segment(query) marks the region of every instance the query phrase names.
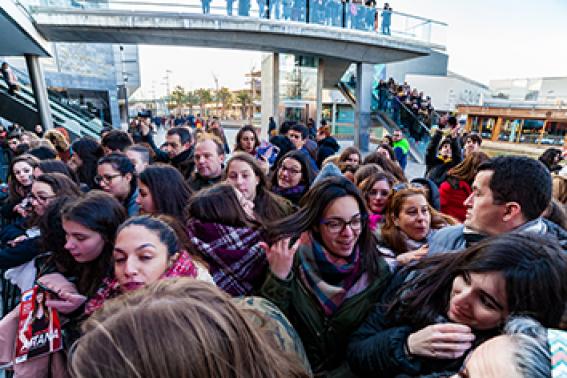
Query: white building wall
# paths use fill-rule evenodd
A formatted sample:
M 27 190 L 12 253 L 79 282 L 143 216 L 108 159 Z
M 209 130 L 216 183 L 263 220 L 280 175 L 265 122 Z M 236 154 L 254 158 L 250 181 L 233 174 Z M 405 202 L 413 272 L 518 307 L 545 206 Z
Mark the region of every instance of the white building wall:
M 489 90 L 483 86 L 459 77 L 451 76 L 437 76 L 417 75 L 407 74 L 406 80 L 410 86 L 424 92 L 425 96 L 430 96 L 434 109 L 442 111 L 454 111 L 457 105 L 463 104 L 474 105 L 480 104 L 483 98 L 489 94 Z

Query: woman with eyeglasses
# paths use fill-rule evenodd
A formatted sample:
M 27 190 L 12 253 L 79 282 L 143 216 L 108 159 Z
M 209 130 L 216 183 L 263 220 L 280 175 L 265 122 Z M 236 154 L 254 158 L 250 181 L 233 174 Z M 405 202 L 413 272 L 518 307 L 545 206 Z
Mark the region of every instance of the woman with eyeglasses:
M 369 212 L 369 227 L 376 235 L 380 235 L 381 229 L 385 219 L 384 213 L 391 190 L 396 181 L 394 177 L 391 174 L 383 172 L 378 172 L 372 174 L 359 183 L 358 187 L 361 191 L 366 201 Z
M 281 220 L 267 225 L 266 230 L 271 245 L 264 243 L 270 270 L 261 291 L 262 295 L 277 305 L 286 315 L 302 339 L 315 376 L 352 376 L 344 359 L 348 338 L 362 323 L 385 287 L 390 277 L 390 273 L 387 264 L 377 252 L 375 241 L 367 224 L 368 218 L 365 201 L 353 183 L 343 177 L 330 177 L 320 181 L 309 190 L 299 211 Z
M 424 376 L 447 377 L 459 371 L 468 354 L 484 341 L 501 333 L 507 319 L 512 316 L 530 316 L 546 327 L 558 327 L 565 309 L 567 298 L 567 257 L 558 243 L 533 234 L 508 233 L 497 237 L 486 239 L 461 252 L 437 255 L 426 258 L 400 272 L 393 280 L 385 295 L 360 328 L 351 337 L 347 353 L 349 365 L 358 376 L 392 377 L 401 376 Z
M 27 199 L 30 205 L 26 222 L 17 228 L 13 228 L 11 231 L 3 230 L 2 237 L 12 237 L 6 244 L 5 248 L 0 249 L 0 269 L 6 269 L 16 267 L 29 261 L 42 252 L 38 244 L 40 234 L 38 224 L 42 218 L 48 205 L 57 197 L 66 196 L 75 198 L 81 194 L 78 185 L 66 176 L 60 173 L 52 173 L 42 175 L 36 178 L 32 185 Z
M 271 183 L 271 190 L 275 193 L 287 199 L 297 206 L 302 197 L 309 189 L 316 175 L 306 157 L 302 152 L 295 150 L 287 153 L 278 161 L 276 168 L 272 176 Z
M 136 177 L 135 167 L 131 161 L 127 156 L 120 153 L 112 153 L 103 157 L 98 161 L 97 174 L 95 177 L 96 184 L 104 191 L 111 194 L 123 204 L 129 216 L 137 215 L 139 211 L 139 205 L 136 200 L 139 194 Z
M 387 199 L 384 210 L 385 218 L 379 241 L 379 249 L 393 270 L 400 265 L 406 265 L 427 255 L 428 251 L 428 241 L 438 229 L 457 223 L 454 219 L 439 213 L 428 204 L 424 187 L 402 183 L 393 186 L 391 193 Z

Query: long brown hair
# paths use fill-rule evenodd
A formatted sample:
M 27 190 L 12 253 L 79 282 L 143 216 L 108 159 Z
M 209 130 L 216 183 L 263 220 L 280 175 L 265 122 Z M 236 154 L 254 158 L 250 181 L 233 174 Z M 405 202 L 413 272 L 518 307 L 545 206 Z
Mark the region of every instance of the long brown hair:
M 227 178 L 231 163 L 234 161 L 240 161 L 248 164 L 255 174 L 259 181 L 256 187 L 256 194 L 253 200 L 254 204 L 254 212 L 259 216 L 262 221 L 272 221 L 277 220 L 289 215 L 293 212 L 293 205 L 286 199 L 275 194 L 268 190 L 268 180 L 262 169 L 255 158 L 250 154 L 243 152 L 236 152 L 227 163 L 224 171 L 223 182 Z
M 407 198 L 417 195 L 422 195 L 427 201 L 427 196 L 425 190 L 419 187 L 410 186 L 397 190 L 393 190 L 388 198 L 386 206 L 384 210 L 385 218 L 385 223 L 381 231 L 383 240 L 394 252 L 397 255 L 408 252 L 406 244 L 406 238 L 402 231 L 395 225 L 395 219 L 399 217 L 402 208 Z M 431 216 L 430 229 L 439 229 L 448 225 L 457 223 L 450 218 L 444 217 L 427 203 L 428 210 Z
M 15 164 L 20 162 L 24 162 L 28 164 L 32 169 L 32 175 L 33 173 L 33 169 L 39 165 L 40 160 L 33 156 L 28 154 L 24 154 L 16 157 L 11 161 L 9 169 L 9 177 L 8 181 L 9 187 L 9 197 L 10 201 L 14 202 L 18 202 L 24 199 L 29 192 L 32 187 L 23 187 L 17 180 L 13 172 Z
M 307 378 L 308 374 L 296 356 L 277 349 L 265 333 L 259 331 L 250 318 L 232 302 L 230 298 L 214 285 L 188 278 L 174 278 L 158 281 L 144 288 L 109 301 L 83 325 L 84 334 L 77 343 L 69 365 L 72 376 L 79 378 L 155 377 L 172 378 L 206 377 L 219 378 L 245 377 L 252 378 Z
M 472 152 L 459 164 L 452 168 L 447 172 L 447 176 L 455 178 L 455 179 L 467 182 L 470 185 L 473 181 L 478 171 L 478 168 L 481 163 L 489 159 L 489 156 L 483 152 Z
M 384 169 L 384 171 L 391 173 L 398 181 L 403 182 L 407 182 L 407 178 L 406 178 L 404 173 L 400 166 L 395 162 L 385 157 L 381 154 L 377 152 L 373 152 L 365 157 L 363 164 L 365 165 L 371 163 L 377 164 Z

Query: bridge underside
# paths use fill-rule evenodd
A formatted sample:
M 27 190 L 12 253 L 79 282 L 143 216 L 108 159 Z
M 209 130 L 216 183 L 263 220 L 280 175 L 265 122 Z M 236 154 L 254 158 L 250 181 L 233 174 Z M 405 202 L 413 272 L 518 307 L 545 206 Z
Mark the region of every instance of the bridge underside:
M 237 49 L 319 56 L 319 57 L 368 63 L 385 63 L 409 59 L 426 55 L 436 46 L 354 30 L 317 25 L 235 17 L 190 14 L 146 12 L 130 12 L 106 10 L 88 10 L 75 11 L 37 8 L 34 13 L 37 28 L 49 41 L 161 45 L 171 45 Z

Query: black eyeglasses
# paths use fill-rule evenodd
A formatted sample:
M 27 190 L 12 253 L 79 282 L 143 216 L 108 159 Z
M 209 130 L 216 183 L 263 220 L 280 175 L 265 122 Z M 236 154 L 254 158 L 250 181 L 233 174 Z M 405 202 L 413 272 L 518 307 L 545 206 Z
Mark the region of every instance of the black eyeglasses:
M 320 223 L 326 226 L 331 233 L 336 234 L 341 233 L 348 225 L 352 231 L 360 231 L 361 228 L 364 222 L 364 217 L 360 215 L 355 215 L 351 220 L 347 221 L 343 219 L 339 218 L 335 218 L 323 219 Z
M 37 195 L 32 192 L 31 191 L 28 195 L 28 197 L 30 200 L 34 200 L 38 202 L 44 202 L 52 198 L 56 197 L 56 195 L 47 196 L 45 195 Z
M 114 175 L 98 175 L 94 177 L 94 180 L 96 184 L 100 184 L 103 181 L 108 184 L 115 178 L 121 176 L 121 174 L 116 174 Z

